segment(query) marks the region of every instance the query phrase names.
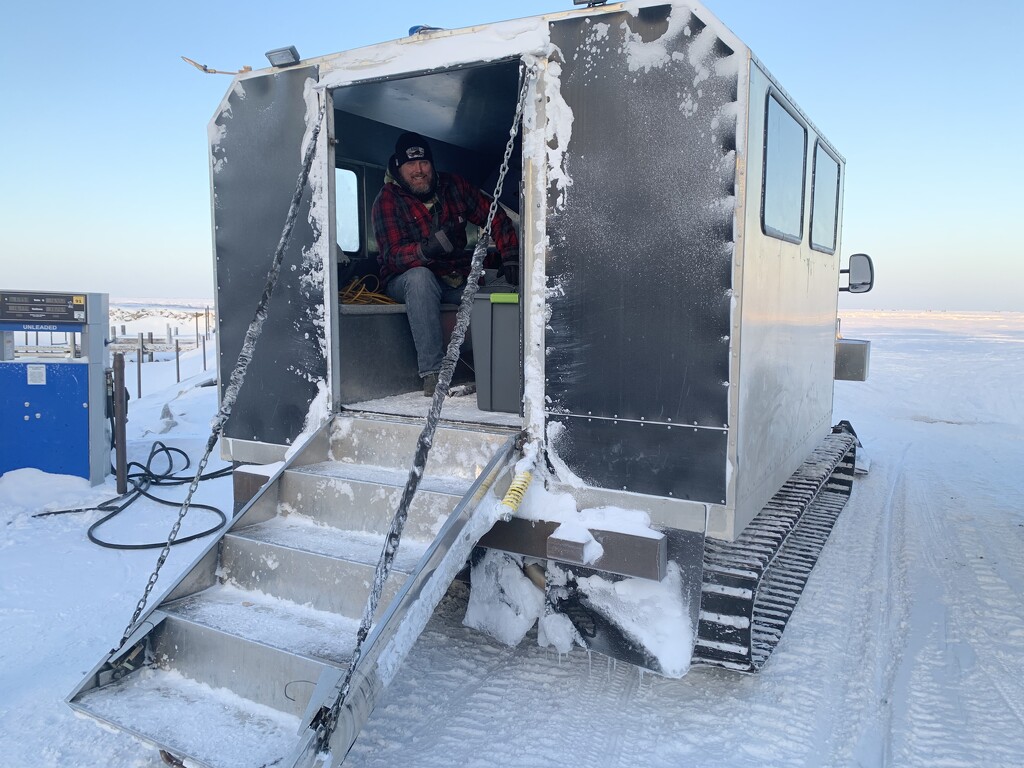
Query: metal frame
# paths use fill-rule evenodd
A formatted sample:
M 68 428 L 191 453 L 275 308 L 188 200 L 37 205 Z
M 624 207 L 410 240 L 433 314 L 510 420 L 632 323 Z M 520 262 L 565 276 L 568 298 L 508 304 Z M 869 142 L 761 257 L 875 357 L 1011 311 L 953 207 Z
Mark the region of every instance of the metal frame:
M 629 495 L 640 508 L 657 507 L 658 523 L 692 530 L 707 510 L 709 536 L 732 540 L 826 431 L 832 410 L 823 406 L 832 379 L 811 382 L 814 416 L 790 419 L 786 409 L 795 407 L 795 396 L 777 412 L 772 402 L 756 402 L 757 377 L 768 355 L 756 351 L 765 346 L 775 356 L 812 361 L 816 374 L 824 370 L 821 350 L 826 324 L 815 318 L 800 331 L 809 341 L 783 340 L 792 317 L 835 314 L 835 289 L 821 275 L 832 272 L 829 263 L 814 279 L 826 298 L 820 303 L 813 297 L 804 312 L 765 321 L 760 310 L 774 311 L 786 300 L 804 301 L 783 283 L 770 283 L 764 255 L 783 241 L 765 236 L 755 222 L 760 216 L 760 177 L 763 161 L 762 110 L 753 108 L 770 88 L 809 130 L 809 150 L 817 139 L 842 166 L 844 160 L 744 45 L 699 4 L 687 4 L 688 10 L 711 29 L 737 56 L 734 207 L 733 214 L 732 307 L 729 319 L 728 385 L 723 455 L 714 461 L 724 478 L 720 493 L 691 495 L 674 487 L 670 504 L 667 493 L 649 489 Z M 462 72 L 518 57 L 537 65 L 538 77 L 525 111 L 525 124 L 534 127 L 524 133 L 522 144 L 521 226 L 524 295 L 533 298 L 521 304 L 524 369 L 544 380 L 550 377 L 544 315 L 551 303 L 543 298 L 551 275 L 548 256 L 552 211 L 548 198 L 547 98 L 551 79 L 542 45 L 507 40 L 489 63 L 459 53 L 461 40 L 502 25 L 488 25 L 458 30 L 439 30 L 375 47 L 411 45 L 435 53 L 444 66 L 404 70 L 401 56 L 377 58 L 374 49 L 350 51 L 309 60 L 305 65 L 317 67 L 321 80 L 306 96 L 308 106 L 323 94 L 332 99 L 338 88 L 400 82 L 408 90 L 417 88 L 416 78 Z M 327 301 L 325 338 L 332 409 L 344 400 L 339 373 L 342 355 L 332 301 Z M 547 441 L 544 398 L 550 394 L 529 381 L 524 388 L 523 423 L 533 438 Z M 334 296 L 335 259 L 328 245 L 334 238 L 334 216 L 326 215 L 327 241 L 317 243 L 325 263 L 325 296 Z M 327 178 L 320 193 L 330 214 L 334 198 L 334 143 L 324 137 L 325 151 L 319 165 Z M 234 438 L 225 441 L 234 456 L 266 456 L 265 446 L 250 447 Z M 626 12 L 621 3 L 587 10 L 587 18 L 599 19 Z M 583 16 L 576 10 L 542 17 L 551 28 Z M 806 390 L 809 382 L 803 378 L 768 391 Z M 840 190 L 836 254 L 841 248 L 842 194 Z M 588 490 L 591 497 L 623 492 L 620 487 Z M 277 72 L 263 69 L 240 78 L 244 82 Z M 665 7 L 653 5 L 643 11 L 652 20 Z M 812 196 L 808 189 L 804 202 L 804 231 Z M 803 172 L 810 183 L 814 164 L 807 161 Z M 333 110 L 329 110 L 329 134 L 333 131 Z M 763 435 L 771 431 L 771 447 Z M 705 456 L 703 448 L 693 456 Z

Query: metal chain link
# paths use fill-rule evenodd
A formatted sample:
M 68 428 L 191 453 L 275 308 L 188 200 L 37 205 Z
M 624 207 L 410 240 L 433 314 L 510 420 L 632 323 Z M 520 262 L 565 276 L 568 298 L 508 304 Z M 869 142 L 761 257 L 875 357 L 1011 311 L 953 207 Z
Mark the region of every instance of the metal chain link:
M 325 94 L 322 101 L 303 160 L 303 166 L 297 181 L 281 236 L 274 254 L 264 290 L 243 342 L 242 349 L 231 375 L 204 451 L 177 518 L 171 529 L 140 599 L 118 645 L 110 651 L 110 656 L 121 650 L 136 627 L 180 530 L 182 523 L 190 508 L 190 504 L 212 452 L 224 428 L 245 377 L 256 341 L 262 333 L 263 325 L 268 313 L 268 306 L 279 276 L 281 265 L 297 216 L 300 201 L 308 179 L 328 101 Z
M 432 405 L 427 417 L 425 426 L 418 439 L 414 463 L 397 510 L 393 518 L 375 573 L 373 584 L 367 601 L 348 668 L 333 705 L 321 720 L 317 732 L 318 750 L 324 751 L 338 723 L 341 710 L 349 695 L 354 672 L 362 656 L 363 645 L 368 636 L 383 588 L 398 548 L 411 503 L 423 473 L 447 389 L 450 383 L 469 321 L 471 308 L 482 271 L 482 263 L 487 251 L 493 219 L 497 210 L 526 99 L 530 82 L 537 74 L 537 67 L 533 66 L 524 70 L 515 112 L 494 193 L 483 229 L 474 251 L 471 267 L 452 334 L 441 369 Z

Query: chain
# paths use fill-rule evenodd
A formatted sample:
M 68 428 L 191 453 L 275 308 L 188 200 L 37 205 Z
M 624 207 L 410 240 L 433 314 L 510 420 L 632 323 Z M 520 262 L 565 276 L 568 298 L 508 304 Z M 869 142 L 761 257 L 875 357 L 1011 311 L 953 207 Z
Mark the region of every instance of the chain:
M 509 139 L 506 146 L 494 193 L 489 210 L 484 231 L 482 236 L 490 237 L 492 222 L 498 206 L 500 197 L 502 193 L 504 180 L 509 168 L 510 159 L 514 148 L 514 141 L 525 104 L 526 96 L 530 80 L 537 75 L 535 65 L 525 73 L 520 91 L 513 122 L 509 132 Z
M 507 173 L 530 82 L 538 74 L 535 66 L 524 70 L 515 112 L 494 193 L 483 229 L 474 251 L 470 272 L 457 315 L 454 329 L 439 374 L 437 386 L 425 426 L 418 439 L 413 465 L 378 562 L 373 583 L 357 634 L 356 643 L 347 671 L 335 701 L 328 712 L 321 718 L 317 733 L 318 751 L 325 751 L 331 736 L 337 726 L 341 710 L 350 694 L 352 679 L 362 655 L 364 643 L 369 633 L 385 582 L 389 574 L 408 515 L 408 511 L 424 470 L 443 402 L 458 360 L 459 351 L 464 340 L 488 245 L 493 219 L 497 211 L 505 177 Z
M 324 96 L 317 116 L 303 160 L 303 167 L 297 180 L 282 233 L 277 246 L 264 290 L 246 334 L 239 357 L 232 372 L 203 454 L 178 515 L 157 560 L 155 569 L 150 575 L 143 593 L 118 645 L 110 651 L 111 656 L 121 650 L 136 627 L 177 537 L 210 456 L 230 415 L 252 358 L 255 344 L 261 333 L 268 311 L 268 306 L 279 276 L 281 265 L 298 213 L 300 200 L 307 182 L 316 148 L 321 125 L 324 120 L 328 100 Z

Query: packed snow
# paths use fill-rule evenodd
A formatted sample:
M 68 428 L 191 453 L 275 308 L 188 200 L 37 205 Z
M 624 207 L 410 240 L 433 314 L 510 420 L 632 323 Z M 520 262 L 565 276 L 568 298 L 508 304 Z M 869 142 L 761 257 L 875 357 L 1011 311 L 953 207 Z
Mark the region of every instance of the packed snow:
M 576 648 L 564 654 L 538 646 L 535 629 L 513 648 L 463 625 L 468 596 L 454 589 L 432 617 L 345 762 L 352 766 L 547 766 L 552 764 L 610 766 L 852 766 L 1020 766 L 1024 747 L 1024 434 L 1023 313 L 844 312 L 843 335 L 872 340 L 871 378 L 865 383 L 837 382 L 834 419 L 851 419 L 872 461 L 870 473 L 859 478 L 781 643 L 761 673 L 750 677 L 696 666 L 681 679 L 669 680 Z M 33 519 L 39 511 L 91 505 L 114 495 L 113 482 L 91 489 L 84 480 L 23 469 L 0 477 L 0 751 L 7 765 L 20 767 L 158 768 L 158 754 L 132 738 L 75 715 L 63 700 L 119 638 L 153 567 L 156 553 L 102 549 L 86 541 L 85 532 L 99 512 Z M 198 458 L 216 407 L 216 388 L 197 386 L 209 379 L 196 349 L 182 359 L 182 383 L 175 383 L 174 362 L 146 363 L 144 397 L 131 400 L 129 456 L 144 460 L 154 436 Z M 108 525 L 104 534 L 121 541 L 160 540 L 177 512 L 142 500 Z M 205 542 L 175 546 L 152 600 L 190 564 Z M 202 483 L 197 500 L 230 509 L 230 479 Z M 182 533 L 207 526 L 214 516 L 193 509 Z M 210 729 L 210 722 L 186 710 L 180 715 L 185 728 Z M 210 743 L 223 752 L 239 742 L 228 734 L 210 733 Z M 542 632 L 565 631 L 544 617 Z

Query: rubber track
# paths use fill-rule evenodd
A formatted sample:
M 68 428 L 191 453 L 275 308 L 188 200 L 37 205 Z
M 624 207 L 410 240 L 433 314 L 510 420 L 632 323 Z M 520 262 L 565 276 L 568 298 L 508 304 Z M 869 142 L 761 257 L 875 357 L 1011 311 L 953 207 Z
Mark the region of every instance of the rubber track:
M 850 494 L 854 472 L 856 437 L 845 432 L 831 433 L 733 542 L 708 540 L 705 545 L 701 608 L 693 663 L 747 672 L 759 671 L 776 647 L 831 530 Z

